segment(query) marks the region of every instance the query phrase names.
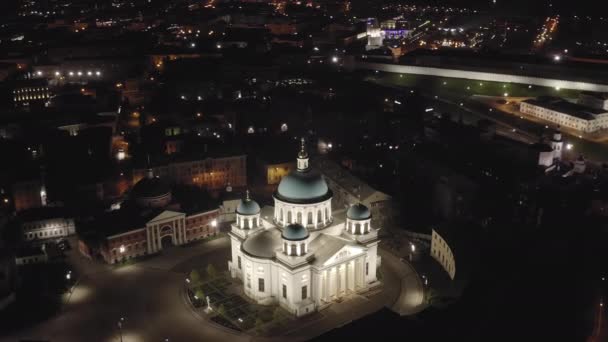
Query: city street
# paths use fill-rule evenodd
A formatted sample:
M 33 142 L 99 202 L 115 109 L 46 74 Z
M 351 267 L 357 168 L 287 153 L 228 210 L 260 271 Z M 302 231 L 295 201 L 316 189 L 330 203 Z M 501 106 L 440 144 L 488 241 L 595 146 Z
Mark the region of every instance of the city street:
M 69 252 L 70 261 L 81 276 L 71 294 L 66 294 L 66 303 L 60 314 L 36 326 L 0 340 L 11 341 L 26 339 L 61 341 L 120 341 L 119 323 L 122 317 L 122 336 L 124 342 L 155 341 L 237 341 L 250 340 L 249 336 L 228 330 L 207 321 L 192 309 L 183 295 L 183 284 L 186 274 L 195 267 L 203 267 L 210 262 L 219 270 L 225 270 L 229 254 L 229 239 L 225 237 L 183 248 L 175 247 L 167 250 L 161 255 L 130 265 L 115 267 L 104 265 L 81 257 L 75 249 Z M 374 291 L 367 295 L 356 295 L 355 299 L 334 304 L 320 313 L 317 318 L 305 325 L 297 324 L 295 328 L 287 333 L 288 339 L 301 340 L 310 338 L 386 306 L 392 307 L 402 313 L 414 313 L 423 299 L 421 283 L 410 266 L 403 263 L 388 253 L 380 251 L 383 258 L 382 270 L 384 286 L 382 291 Z

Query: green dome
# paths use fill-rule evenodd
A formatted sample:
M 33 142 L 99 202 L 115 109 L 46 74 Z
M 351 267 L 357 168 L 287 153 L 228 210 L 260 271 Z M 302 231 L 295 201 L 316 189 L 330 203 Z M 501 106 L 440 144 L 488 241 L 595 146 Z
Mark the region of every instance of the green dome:
M 260 211 L 260 207 L 256 201 L 249 199 L 242 199 L 237 207 L 236 211 L 238 214 L 245 215 L 255 215 L 259 213 Z
M 301 225 L 299 224 L 291 224 L 286 227 L 285 228 L 282 233 L 282 238 L 286 240 L 295 241 L 299 241 L 308 238 L 309 234 L 307 229 Z
M 371 218 L 371 213 L 367 206 L 364 205 L 360 203 L 353 205 L 347 210 L 347 218 L 354 220 L 366 220 Z
M 293 203 L 313 203 L 322 201 L 330 198 L 332 194 L 323 177 L 317 172 L 312 170 L 303 171 L 299 170 L 290 173 L 282 179 L 274 196 L 283 201 Z

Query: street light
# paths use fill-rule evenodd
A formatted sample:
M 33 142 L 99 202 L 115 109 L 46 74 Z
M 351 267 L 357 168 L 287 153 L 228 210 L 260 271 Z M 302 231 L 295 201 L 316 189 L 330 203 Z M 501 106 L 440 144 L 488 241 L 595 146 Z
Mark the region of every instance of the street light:
M 124 317 L 123 318 L 122 316 L 117 324 L 119 329 L 120 341 L 121 342 L 123 342 L 122 330 L 122 326 L 124 321 Z

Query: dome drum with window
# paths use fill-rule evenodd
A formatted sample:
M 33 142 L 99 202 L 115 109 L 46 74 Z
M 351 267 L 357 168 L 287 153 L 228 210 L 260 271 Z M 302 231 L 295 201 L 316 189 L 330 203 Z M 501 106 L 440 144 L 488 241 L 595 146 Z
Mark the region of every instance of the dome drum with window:
M 282 249 L 285 254 L 289 256 L 301 256 L 305 255 L 308 251 L 308 241 L 310 236 L 308 231 L 305 227 L 300 224 L 290 224 L 283 229 L 281 234 L 283 245 Z
M 345 228 L 348 233 L 355 235 L 361 235 L 369 233 L 371 229 L 371 213 L 369 209 L 364 204 L 359 203 L 354 205 L 353 205 L 347 210 L 346 217 Z
M 161 208 L 171 204 L 172 196 L 170 186 L 157 177 L 154 177 L 152 169 L 147 169 L 145 177 L 135 184 L 132 189 L 130 194 L 130 198 L 135 201 L 136 204 L 141 207 Z
M 304 140 L 302 140 L 302 145 L 297 157 L 297 170 L 283 177 L 274 195 L 275 209 L 275 214 L 274 221 L 279 225 L 284 227 L 293 223 L 297 223 L 311 229 L 315 229 L 325 227 L 332 222 L 331 198 L 333 194 L 322 175 L 318 172 L 310 167 L 308 154 L 305 149 Z
M 245 199 L 242 199 L 236 209 L 236 225 L 241 229 L 249 229 L 256 228 L 260 226 L 260 208 L 257 202 L 250 198 L 249 190 L 247 190 Z

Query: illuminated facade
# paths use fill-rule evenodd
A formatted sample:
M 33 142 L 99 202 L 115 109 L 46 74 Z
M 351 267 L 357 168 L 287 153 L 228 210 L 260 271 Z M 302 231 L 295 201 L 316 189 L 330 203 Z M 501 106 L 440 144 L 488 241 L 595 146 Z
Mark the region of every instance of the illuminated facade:
M 583 132 L 589 133 L 608 128 L 608 111 L 601 109 L 597 109 L 572 103 L 559 99 L 547 100 L 531 99 L 520 102 L 520 111 L 525 114 L 531 115 L 541 119 L 555 123 L 559 125 L 577 130 Z
M 261 304 L 277 304 L 297 316 L 305 315 L 330 305 L 333 301 L 354 293 L 364 292 L 379 284 L 375 271 L 380 264 L 380 258 L 377 254 L 378 238 L 378 229 L 371 227 L 371 211 L 362 204 L 353 205 L 348 210 L 332 211 L 331 202 L 333 194 L 322 175 L 309 166 L 309 158 L 303 144 L 297 159 L 297 169 L 282 179 L 273 197 L 275 206 L 262 208 L 247 195 L 238 206 L 236 212 L 236 222 L 232 224 L 230 235 L 232 256 L 228 263 L 231 276 L 242 280 L 245 295 Z
M 152 167 L 154 174 L 171 183 L 187 185 L 194 185 L 212 190 L 216 190 L 223 189 L 228 183 L 235 187 L 243 187 L 247 185 L 246 164 L 246 155 L 233 156 L 199 159 L 183 161 L 170 162 L 164 165 L 156 166 Z M 135 169 L 133 172 L 133 181 L 137 182 L 145 177 L 146 169 Z
M 437 231 L 433 229 L 432 231 L 431 244 L 431 255 L 442 267 L 449 275 L 450 279 L 454 279 L 456 272 L 456 265 L 454 255 L 450 247 L 446 241 Z
M 174 202 L 170 188 L 159 178 L 154 176 L 152 169 L 147 169 L 145 178 L 141 179 L 131 190 L 128 206 L 109 213 L 97 220 L 95 231 L 104 231 L 103 235 L 94 239 L 81 238 L 79 242 L 79 249 L 82 254 L 91 258 L 99 256 L 106 262 L 111 264 L 133 258 L 160 252 L 166 247 L 181 245 L 210 236 L 215 235 L 219 232 L 220 208 L 187 213 L 181 211 L 180 204 Z

